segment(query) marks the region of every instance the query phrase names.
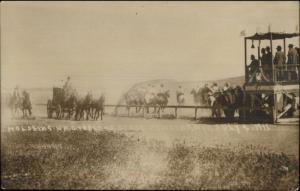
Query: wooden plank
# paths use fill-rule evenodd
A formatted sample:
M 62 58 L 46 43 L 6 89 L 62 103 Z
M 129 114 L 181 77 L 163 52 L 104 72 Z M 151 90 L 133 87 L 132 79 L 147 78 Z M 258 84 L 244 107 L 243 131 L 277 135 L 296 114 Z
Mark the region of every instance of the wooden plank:
M 281 124 L 290 123 L 288 124 L 292 123 L 296 123 L 295 124 L 299 123 L 299 118 L 279 118 L 281 119 L 277 119 L 277 123 L 283 123 Z
M 279 119 L 293 107 L 291 106 L 293 105 L 289 104 L 288 105 L 284 107 L 284 111 L 277 116 L 277 119 Z
M 210 106 L 201 106 L 185 105 L 180 106 L 176 105 L 166 105 L 168 106 L 164 106 L 164 108 L 188 108 L 192 109 L 196 108 L 201 109 L 209 109 L 212 107 Z M 146 107 L 143 105 L 113 105 L 110 104 L 106 105 L 103 106 L 107 107 Z M 148 107 L 156 108 L 159 106 L 146 106 Z

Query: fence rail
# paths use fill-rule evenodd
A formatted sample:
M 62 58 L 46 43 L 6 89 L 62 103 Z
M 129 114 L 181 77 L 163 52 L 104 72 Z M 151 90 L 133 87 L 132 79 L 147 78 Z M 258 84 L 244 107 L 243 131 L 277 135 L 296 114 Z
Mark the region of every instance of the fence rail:
M 276 122 L 281 122 L 281 119 L 278 118 L 278 116 L 274 116 L 274 111 L 275 107 L 273 106 L 266 107 L 252 106 L 240 106 L 234 109 L 239 112 L 240 118 L 241 119 L 246 121 L 248 116 L 247 117 L 247 112 L 256 110 L 257 111 L 265 111 L 271 117 L 273 117 L 273 122 L 278 121 Z M 163 106 L 163 108 L 167 108 L 174 109 L 174 117 L 176 118 L 178 117 L 177 112 L 178 109 L 194 109 L 194 118 L 196 121 L 197 117 L 199 108 L 200 109 L 212 109 L 212 107 L 211 106 L 189 105 L 165 105 L 167 106 Z M 119 104 L 121 105 L 113 104 L 105 104 L 104 107 L 111 107 L 115 108 L 115 113 L 114 113 L 117 117 L 118 113 L 118 109 L 121 108 L 126 108 L 127 110 L 127 115 L 129 118 L 130 114 L 130 109 L 138 107 L 138 108 L 142 108 L 143 115 L 145 118 L 145 110 L 148 108 L 159 108 L 159 106 L 147 105 L 129 105 Z M 161 109 L 159 109 L 157 114 L 160 119 L 161 117 Z M 47 106 L 47 104 L 39 103 L 34 105 Z M 223 110 L 229 108 L 225 107 L 219 107 L 221 108 L 216 108 L 219 109 Z M 283 120 L 286 121 L 284 120 L 291 121 L 290 118 L 288 118 Z M 292 121 L 294 120 L 293 118 Z
M 198 111 L 200 109 L 212 109 L 212 107 L 211 106 L 189 105 L 165 105 L 167 106 L 163 106 L 163 108 L 169 108 L 174 109 L 174 115 L 176 119 L 177 117 L 177 110 L 180 109 L 194 109 L 194 118 L 197 119 Z M 157 105 L 156 106 L 152 105 L 129 105 L 119 104 L 121 105 L 113 104 L 105 104 L 104 107 L 111 107 L 115 108 L 116 115 L 118 115 L 118 109 L 121 108 L 126 108 L 127 110 L 127 115 L 130 116 L 130 108 L 142 108 L 143 110 L 143 114 L 145 117 L 145 109 L 148 108 L 159 108 L 161 107 Z M 255 110 L 263 110 L 271 112 L 273 108 L 273 107 L 268 108 L 260 107 L 249 107 L 241 106 L 235 109 L 241 110 L 245 110 L 250 109 Z M 159 109 L 158 114 L 160 119 L 161 115 L 161 110 Z M 38 105 L 46 106 L 48 104 L 42 104 L 35 104 Z M 221 107 L 218 109 L 227 109 L 227 107 Z

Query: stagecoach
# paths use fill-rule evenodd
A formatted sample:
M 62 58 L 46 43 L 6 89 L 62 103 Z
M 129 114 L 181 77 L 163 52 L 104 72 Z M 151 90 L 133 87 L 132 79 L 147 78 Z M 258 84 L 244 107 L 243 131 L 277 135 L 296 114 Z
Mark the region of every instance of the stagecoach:
M 244 104 L 248 109 L 244 113 L 244 119 L 250 119 L 257 120 L 258 118 L 263 116 L 274 123 L 278 122 L 287 121 L 289 122 L 294 120 L 297 121 L 299 117 L 299 63 L 295 64 L 286 64 L 282 66 L 278 66 L 274 64 L 275 48 L 275 43 L 283 47 L 284 54 L 287 55 L 287 49 L 286 40 L 290 40 L 292 38 L 299 38 L 299 33 L 283 33 L 269 32 L 267 33 L 258 33 L 244 38 L 245 64 L 245 89 L 246 95 L 250 100 L 249 104 Z M 260 58 L 261 46 L 261 42 L 267 42 L 267 47 L 269 45 L 272 56 L 271 68 L 269 68 L 268 74 L 270 74 L 268 79 L 251 80 L 251 75 L 248 69 L 250 54 L 248 54 L 252 48 L 252 52 L 256 52 L 255 47 L 255 43 L 257 46 L 257 54 L 256 58 Z M 252 42 L 251 49 L 249 49 L 247 42 Z M 284 77 L 279 78 L 279 74 L 283 74 Z M 260 66 L 261 64 L 261 59 L 258 59 Z M 299 44 L 295 45 L 299 47 Z

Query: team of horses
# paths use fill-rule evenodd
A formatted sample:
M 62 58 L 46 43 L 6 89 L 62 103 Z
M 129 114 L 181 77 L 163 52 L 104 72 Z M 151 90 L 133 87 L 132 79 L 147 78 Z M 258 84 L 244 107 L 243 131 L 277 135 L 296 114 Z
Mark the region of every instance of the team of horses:
M 133 105 L 136 106 L 136 112 L 138 112 L 142 110 L 140 109 L 146 109 L 146 112 L 149 113 L 149 108 L 152 107 L 154 108 L 153 113 L 157 113 L 164 110 L 164 107 L 167 106 L 168 102 L 168 99 L 170 96 L 169 90 L 165 90 L 167 91 L 161 92 L 156 94 L 144 93 L 137 91 L 133 91 L 126 94 L 125 94 L 124 98 L 125 98 L 126 105 L 131 106 Z
M 213 93 L 211 91 L 208 87 L 204 87 L 200 88 L 197 92 L 194 88 L 191 92 L 194 98 L 194 102 L 198 105 L 207 105 L 212 107 L 212 117 L 220 118 L 221 116 L 221 111 L 223 110 L 226 118 L 230 119 L 234 118 L 235 111 L 239 110 L 239 115 L 242 116 L 242 110 L 238 109 L 242 106 L 246 106 L 244 105 L 248 104 L 244 101 L 247 100 L 243 90 L 241 86 L 238 86 L 234 87 L 230 87 L 228 90 L 224 91 L 220 91 Z
M 48 117 L 52 119 L 52 115 L 55 111 L 56 115 L 57 120 L 58 119 L 62 119 L 66 118 L 69 119 L 73 118 L 76 120 L 87 120 L 91 119 L 94 120 L 103 119 L 104 111 L 104 105 L 105 99 L 104 95 L 102 95 L 97 99 L 93 99 L 92 95 L 88 93 L 85 97 L 81 98 L 78 97 L 74 95 L 70 95 L 69 97 L 63 97 L 59 103 L 54 103 L 53 100 L 48 100 L 47 104 L 47 108 L 55 107 L 55 109 L 54 110 L 48 109 Z M 67 114 L 67 116 L 64 115 Z
M 210 106 L 212 107 L 212 117 L 220 118 L 223 110 L 226 118 L 230 119 L 234 118 L 235 111 L 239 110 L 238 111 L 241 117 L 243 115 L 242 110 L 238 109 L 240 106 L 245 105 L 245 95 L 241 86 L 230 87 L 227 91 L 220 91 L 211 95 L 211 91 L 208 87 L 204 87 L 197 89 L 192 89 L 190 93 L 193 95 L 195 105 Z M 165 106 L 168 104 L 168 99 L 170 96 L 169 89 L 164 92 L 156 94 L 152 93 L 143 93 L 135 90 L 129 92 L 124 96 L 126 104 L 129 106 L 132 106 L 136 105 L 136 112 L 138 112 L 143 108 L 139 106 L 143 106 L 147 109 L 147 113 L 149 113 L 149 106 L 154 107 L 153 113 L 161 110 L 163 111 Z M 183 105 L 185 100 L 184 94 L 178 94 L 176 99 L 178 105 Z M 158 110 L 155 109 L 158 108 Z

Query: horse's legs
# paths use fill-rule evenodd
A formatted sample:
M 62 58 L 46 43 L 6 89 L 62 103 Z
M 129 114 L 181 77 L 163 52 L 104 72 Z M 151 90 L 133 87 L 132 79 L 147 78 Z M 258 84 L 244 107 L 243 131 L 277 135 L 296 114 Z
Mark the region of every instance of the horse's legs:
M 82 113 L 81 109 L 78 109 L 77 120 L 81 120 L 82 118 Z
M 68 113 L 68 120 L 72 119 L 71 118 L 71 110 L 69 110 Z
M 98 120 L 99 116 L 100 112 L 99 114 L 99 110 L 98 108 L 95 112 L 95 120 Z
M 89 110 L 91 119 L 93 119 L 94 121 L 95 117 L 94 108 L 90 108 Z
M 95 108 L 93 112 L 93 119 L 96 120 L 97 120 L 99 116 L 100 115 L 95 112 L 98 110 L 100 110 Z M 99 111 L 98 112 L 99 114 Z M 98 117 L 97 118 L 97 116 L 98 116 Z
M 217 107 L 217 118 L 220 118 L 221 116 L 221 111 L 220 107 Z
M 84 120 L 84 109 L 82 109 L 80 113 L 80 120 Z
M 22 109 L 23 117 L 23 118 L 27 117 L 27 114 L 25 109 Z
M 212 108 L 212 118 L 214 118 L 215 112 L 215 108 Z
M 86 109 L 86 120 L 89 120 L 89 116 L 90 114 L 89 109 Z

